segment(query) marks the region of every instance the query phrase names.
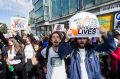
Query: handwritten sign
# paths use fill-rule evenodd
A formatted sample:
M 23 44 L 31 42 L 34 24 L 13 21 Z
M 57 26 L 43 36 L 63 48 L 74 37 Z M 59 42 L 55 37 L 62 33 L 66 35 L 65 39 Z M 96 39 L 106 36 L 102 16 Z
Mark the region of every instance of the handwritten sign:
M 79 13 L 78 13 L 71 17 L 69 21 L 69 25 L 68 36 L 69 38 L 82 37 L 100 37 L 100 34 L 98 29 L 96 29 L 100 27 L 99 26 L 98 18 L 96 17 L 97 16 L 91 13 L 85 12 L 81 12 Z
M 25 30 L 27 28 L 28 24 L 28 20 L 24 18 L 18 17 L 12 17 L 11 20 L 11 29 L 20 30 Z
M 54 29 L 54 31 L 62 31 L 60 32 L 64 31 L 64 24 L 55 24 Z

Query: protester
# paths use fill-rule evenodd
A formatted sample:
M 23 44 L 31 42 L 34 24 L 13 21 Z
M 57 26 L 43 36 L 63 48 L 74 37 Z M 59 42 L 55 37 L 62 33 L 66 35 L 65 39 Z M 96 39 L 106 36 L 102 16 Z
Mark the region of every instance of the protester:
M 32 59 L 34 55 L 34 50 L 32 45 L 31 40 L 29 36 L 27 36 L 27 38 L 25 40 L 26 42 L 24 50 L 25 58 L 25 66 L 26 72 L 28 75 L 27 74 L 28 78 L 29 79 L 33 78 L 32 77 L 32 69 L 31 71 L 32 67 Z
M 65 63 L 63 59 L 61 60 L 57 52 L 58 52 L 58 48 L 60 41 L 61 43 L 62 37 L 60 32 L 53 32 L 50 37 L 49 39 L 49 43 L 48 47 L 42 50 L 41 53 L 44 58 L 46 58 L 47 62 L 47 72 L 46 79 L 66 79 L 67 77 L 65 67 Z
M 24 58 L 23 53 L 23 49 L 17 41 L 13 38 L 9 38 L 8 43 L 9 43 L 8 54 L 7 52 L 8 56 L 8 61 L 7 59 L 8 67 L 11 66 L 13 66 L 14 67 L 14 71 L 18 78 L 19 79 L 24 79 L 23 68 L 24 67 L 23 64 L 23 56 Z M 9 75 L 12 76 L 14 75 Z M 12 78 L 12 77 L 11 76 L 11 78 Z
M 32 34 L 27 34 L 25 33 L 23 38 L 19 36 L 16 32 L 13 32 L 13 35 L 16 40 L 20 43 L 22 43 L 23 47 L 24 47 L 24 51 L 25 59 L 24 58 L 25 65 L 24 63 L 24 68 L 25 74 L 24 72 L 25 76 L 25 79 L 29 79 L 33 78 L 33 77 L 32 73 L 33 75 L 32 67 L 33 67 L 32 63 L 32 59 L 35 53 L 33 47 L 32 42 L 35 40 Z
M 111 53 L 111 68 L 110 75 L 110 79 L 119 79 L 120 77 L 120 33 L 116 31 L 112 32 L 114 33 L 115 40 L 117 48 L 114 52 Z
M 107 35 L 107 32 L 101 31 L 102 36 L 104 41 L 104 43 L 96 45 L 93 45 L 88 43 L 89 41 L 90 40 L 86 37 L 82 37 L 76 38 L 75 39 L 74 43 L 75 42 L 72 50 L 69 48 L 71 48 L 70 46 L 65 44 L 66 43 L 61 44 L 63 43 L 60 44 L 58 52 L 61 59 L 62 57 L 62 59 L 69 55 L 71 56 L 70 74 L 70 79 L 95 79 L 93 78 L 98 79 L 102 79 L 101 72 L 100 73 L 100 68 L 98 59 L 95 54 L 95 51 L 99 52 L 104 51 L 105 51 L 109 52 L 113 50 L 114 51 L 116 47 L 115 44 L 114 40 L 112 36 Z
M 5 58 L 6 60 L 7 50 L 8 42 L 6 38 L 4 36 L 2 32 L 0 32 L 0 79 L 6 79 L 7 75 L 6 77 L 6 61 Z
M 36 79 L 45 79 L 45 74 L 43 69 L 43 65 L 42 64 L 44 63 L 44 59 L 41 55 L 41 50 L 43 49 L 42 42 L 36 41 L 34 41 L 33 45 L 35 52 L 35 54 L 32 59 L 32 64 L 34 65 L 32 69 L 33 69 L 33 74 L 35 75 Z M 42 58 L 41 59 L 41 57 L 42 57 Z

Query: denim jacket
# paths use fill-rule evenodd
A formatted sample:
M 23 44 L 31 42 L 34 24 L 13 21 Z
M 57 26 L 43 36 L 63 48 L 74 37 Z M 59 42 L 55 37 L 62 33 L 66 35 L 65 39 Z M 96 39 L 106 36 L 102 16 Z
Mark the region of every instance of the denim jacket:
M 85 60 L 85 64 L 88 76 L 88 79 L 102 79 L 102 77 L 100 71 L 99 61 L 95 54 L 95 51 L 91 50 L 87 51 L 87 52 Z M 71 58 L 70 71 L 69 70 L 70 74 L 70 79 L 81 79 L 81 72 L 80 63 L 81 59 L 80 61 L 80 56 L 77 51 L 74 51 L 74 52 Z
M 111 36 L 107 37 L 109 38 L 103 38 L 104 42 L 104 43 L 96 45 L 92 45 L 90 49 L 87 49 L 86 48 L 87 52 L 85 60 L 86 68 L 88 76 L 88 79 L 102 79 L 100 68 L 99 61 L 95 54 L 95 52 L 100 52 L 104 51 L 110 53 L 110 52 L 115 50 L 116 48 L 115 41 L 114 43 L 114 38 Z M 73 54 L 71 58 L 70 71 L 70 79 L 81 79 L 81 74 L 80 61 L 80 57 L 78 53 L 77 54 L 77 50 L 71 48 L 71 46 L 67 43 L 64 42 L 60 44 L 58 51 L 58 53 L 61 59 L 65 58 L 67 55 L 71 54 L 73 50 L 74 50 Z

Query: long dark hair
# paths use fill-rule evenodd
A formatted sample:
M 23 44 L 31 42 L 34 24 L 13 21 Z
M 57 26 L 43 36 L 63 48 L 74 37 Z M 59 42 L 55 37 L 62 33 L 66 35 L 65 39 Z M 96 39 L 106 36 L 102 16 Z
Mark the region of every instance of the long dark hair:
M 78 38 L 75 38 L 73 42 L 73 46 L 72 44 L 73 49 L 77 50 L 78 52 L 79 50 L 79 48 L 80 46 L 77 41 Z M 90 43 L 90 39 L 89 38 L 85 38 L 87 39 L 87 43 L 85 45 L 85 49 L 87 50 L 91 50 L 91 48 L 93 48 L 92 44 Z
M 51 41 L 53 34 L 58 34 L 61 40 L 62 40 L 62 36 L 61 32 L 57 31 L 54 32 L 50 35 L 48 43 L 48 47 L 51 47 L 53 45 Z
M 42 41 L 36 41 L 36 39 L 33 43 L 33 45 L 38 45 L 39 47 L 38 51 L 36 51 L 37 53 L 41 52 L 41 51 L 43 48 Z

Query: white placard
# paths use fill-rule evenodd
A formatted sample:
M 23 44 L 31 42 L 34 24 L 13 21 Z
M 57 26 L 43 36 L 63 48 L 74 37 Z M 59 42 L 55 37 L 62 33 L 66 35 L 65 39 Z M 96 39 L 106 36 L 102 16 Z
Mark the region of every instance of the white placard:
M 55 24 L 53 32 L 54 31 L 62 31 L 60 32 L 64 31 L 64 24 Z
M 18 17 L 12 17 L 11 20 L 11 29 L 16 30 L 25 30 L 28 26 L 28 20 L 24 18 Z
M 97 16 L 91 13 L 85 12 L 81 12 L 79 13 L 78 13 L 71 17 L 69 21 L 69 25 L 68 36 L 69 38 L 82 37 L 100 37 L 100 34 L 98 29 L 96 29 L 100 27 L 99 26 L 98 18 L 96 17 Z

